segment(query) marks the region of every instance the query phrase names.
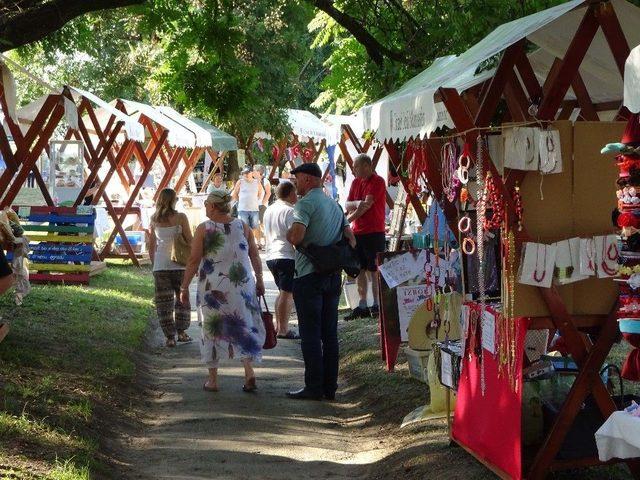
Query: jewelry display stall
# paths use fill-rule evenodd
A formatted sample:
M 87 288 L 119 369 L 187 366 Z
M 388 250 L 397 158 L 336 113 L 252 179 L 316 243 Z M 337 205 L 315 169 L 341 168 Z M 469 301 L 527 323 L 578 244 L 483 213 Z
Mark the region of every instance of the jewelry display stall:
M 601 119 L 626 120 L 629 112 L 622 108 L 619 79 L 598 96 L 617 101 L 595 103 L 596 89 L 587 72 L 596 58 L 623 75 L 625 60 L 638 41 L 632 19 L 639 17 L 638 9 L 626 1 L 586 1 L 574 0 L 501 26 L 463 54 L 448 62 L 449 78 L 439 69 L 422 73 L 419 86 L 414 78 L 399 90 L 363 110 L 366 125 L 385 146 L 396 171 L 412 171 L 408 177 L 399 177 L 422 221 L 425 213 L 409 177 L 423 175 L 445 215 L 449 228 L 458 239 L 464 255 L 476 261 L 463 261 L 463 284 L 469 289 L 462 311 L 463 351 L 451 438 L 501 478 L 543 479 L 552 471 L 604 464 L 589 450 L 567 449 L 582 439 L 593 441 L 593 430 L 583 434 L 584 416 L 600 424 L 618 409 L 599 372 L 619 334 L 617 318 L 617 288 L 611 276 L 618 260 L 610 214 L 615 204 L 615 170 L 598 154 L 602 145 L 619 140 L 623 122 L 605 122 Z M 528 432 L 529 418 L 523 419 L 523 373 L 541 375 L 548 371 L 546 364 L 535 364 L 532 371 L 525 346 L 532 337 L 546 349 L 545 337 L 558 337 L 571 378 L 555 411 L 548 415 L 546 428 L 533 443 Z M 500 54 L 495 70 L 466 72 L 477 61 Z M 634 478 L 640 478 L 639 459 L 614 460 L 626 463 Z M 499 246 L 494 277 L 489 277 L 490 255 L 495 252 L 490 242 Z M 496 155 L 489 139 L 499 133 L 503 153 Z M 535 54 L 552 56 L 545 66 Z M 454 142 L 460 153 L 453 155 L 448 142 Z M 500 296 L 493 295 L 494 281 Z

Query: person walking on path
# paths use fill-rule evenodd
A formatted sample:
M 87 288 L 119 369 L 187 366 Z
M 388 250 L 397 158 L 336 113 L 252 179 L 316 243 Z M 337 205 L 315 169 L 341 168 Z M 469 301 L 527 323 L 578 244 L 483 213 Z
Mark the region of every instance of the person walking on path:
M 198 285 L 197 306 L 202 314 L 201 358 L 209 370 L 209 376 L 203 386 L 204 391 L 218 392 L 217 373 L 220 359 L 239 358 L 243 364 L 245 373 L 244 392 L 254 392 L 257 388 L 252 362 L 261 362 L 262 348 L 266 337 L 258 298 L 264 295 L 265 288 L 263 281 L 261 260 L 251 229 L 241 220 L 230 216 L 230 194 L 224 190 L 215 190 L 209 194 L 205 202 L 206 214 L 209 219 L 198 226 L 195 233 L 191 256 L 188 262 L 181 288 L 181 298 L 184 303 L 189 303 L 189 284 L 198 273 Z
M 385 222 L 386 186 L 383 178 L 377 175 L 373 167 L 371 158 L 365 154 L 360 154 L 354 160 L 354 172 L 356 177 L 352 183 L 346 204 L 347 217 L 352 226 L 356 239 L 356 249 L 360 262 L 361 269 L 357 279 L 357 283 L 359 298 L 359 304 L 344 320 L 350 320 L 378 315 L 379 309 L 377 277 L 375 273 L 377 269 L 376 262 L 377 253 L 385 251 Z M 372 292 L 374 301 L 370 310 L 367 303 L 369 285 Z
M 236 183 L 232 192 L 232 199 L 237 202 L 237 207 L 238 217 L 253 230 L 254 237 L 259 234 L 259 207 L 263 194 L 263 189 L 261 183 L 255 179 L 249 166 L 245 166 L 241 173 L 241 177 Z
M 190 324 L 190 310 L 188 305 L 180 301 L 180 286 L 183 280 L 185 266 L 172 261 L 171 256 L 174 240 L 181 234 L 189 244 L 193 240 L 187 216 L 183 213 L 179 213 L 174 209 L 178 198 L 174 189 L 166 188 L 161 191 L 157 200 L 155 213 L 151 217 L 149 244 L 149 251 L 152 264 L 155 288 L 155 302 L 160 325 L 166 338 L 166 347 L 176 347 L 176 333 L 178 342 L 187 342 L 192 340 L 186 332 Z
M 339 355 L 337 332 L 338 308 L 341 289 L 341 273 L 322 274 L 316 271 L 309 259 L 298 250 L 295 259 L 295 275 L 293 289 L 294 300 L 298 316 L 302 350 L 305 367 L 305 387 L 299 390 L 288 392 L 288 397 L 295 399 L 321 400 L 323 397 L 330 400 L 334 399 L 337 386 Z M 313 244 L 319 246 L 327 246 L 335 243 L 345 236 L 354 248 L 355 238 L 341 208 L 335 201 L 324 194 L 320 167 L 315 163 L 305 163 L 291 171 L 295 175 L 297 193 L 302 197 L 294 206 L 294 222 L 286 237 L 295 246 Z
M 299 338 L 296 332 L 289 329 L 289 318 L 293 305 L 293 282 L 295 266 L 295 251 L 292 245 L 286 238 L 287 233 L 293 224 L 294 214 L 294 206 L 297 201 L 297 197 L 294 185 L 290 182 L 283 182 L 276 189 L 277 200 L 267 208 L 264 217 L 264 224 L 267 251 L 266 260 L 267 265 L 273 276 L 279 291 L 275 301 L 275 309 L 278 338 L 289 339 L 295 339 Z
M 263 195 L 260 200 L 259 209 L 259 217 L 260 225 L 258 231 L 258 236 L 256 240 L 260 248 L 266 247 L 264 235 L 264 216 L 267 208 L 271 202 L 272 190 L 269 179 L 265 177 L 265 169 L 264 165 L 258 164 L 254 166 L 253 176 L 259 181 L 263 191 Z

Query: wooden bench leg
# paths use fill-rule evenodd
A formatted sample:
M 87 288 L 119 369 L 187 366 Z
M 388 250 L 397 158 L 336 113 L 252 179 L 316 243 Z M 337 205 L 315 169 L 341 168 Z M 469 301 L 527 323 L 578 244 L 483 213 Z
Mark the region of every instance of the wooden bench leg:
M 7 335 L 9 331 L 9 325 L 6 323 L 1 323 L 0 326 L 0 342 L 2 342 Z

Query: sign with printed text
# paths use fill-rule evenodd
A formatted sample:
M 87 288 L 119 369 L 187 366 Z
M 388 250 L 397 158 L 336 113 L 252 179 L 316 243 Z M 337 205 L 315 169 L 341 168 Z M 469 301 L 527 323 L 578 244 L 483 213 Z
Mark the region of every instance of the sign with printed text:
M 93 212 L 93 206 L 89 205 L 81 205 L 76 208 L 76 211 L 77 215 L 91 215 Z
M 408 341 L 408 329 L 410 321 L 418 308 L 428 300 L 433 294 L 434 285 L 416 285 L 412 286 L 401 286 L 396 288 L 397 296 L 398 314 L 401 337 L 401 341 Z

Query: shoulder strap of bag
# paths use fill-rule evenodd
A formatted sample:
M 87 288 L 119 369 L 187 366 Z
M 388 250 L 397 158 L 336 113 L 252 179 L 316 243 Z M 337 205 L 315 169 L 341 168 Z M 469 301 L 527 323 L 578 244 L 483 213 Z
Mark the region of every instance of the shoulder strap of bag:
M 265 310 L 268 313 L 270 313 L 270 311 L 264 295 L 263 295 L 259 297 L 261 298 L 261 299 L 264 304 Z

